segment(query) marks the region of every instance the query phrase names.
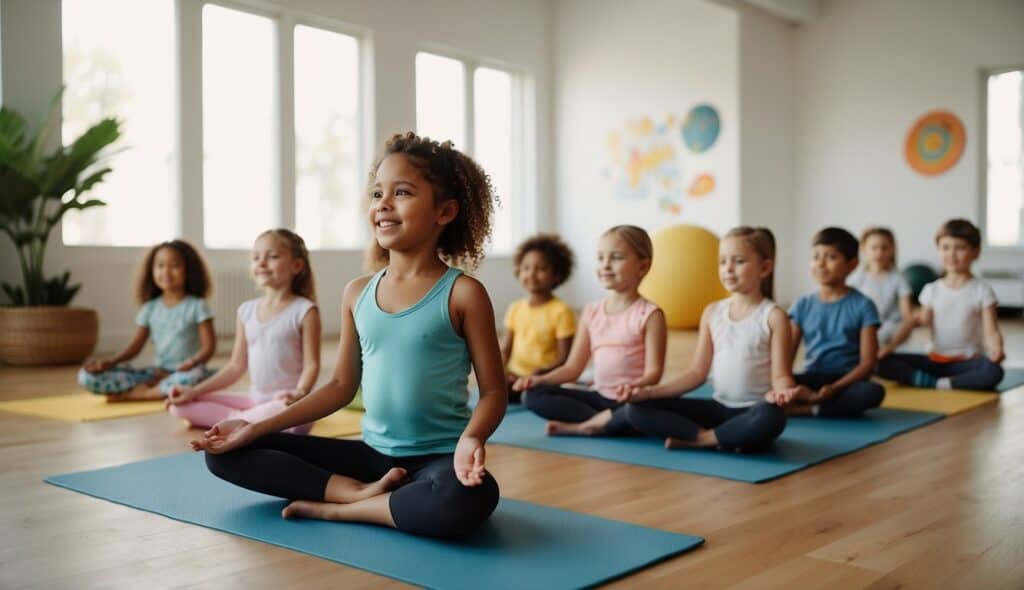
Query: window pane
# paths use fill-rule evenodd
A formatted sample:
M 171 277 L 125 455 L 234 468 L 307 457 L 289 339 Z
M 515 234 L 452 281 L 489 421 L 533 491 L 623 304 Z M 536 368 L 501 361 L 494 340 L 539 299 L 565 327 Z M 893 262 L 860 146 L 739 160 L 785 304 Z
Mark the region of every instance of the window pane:
M 279 222 L 276 208 L 279 197 L 277 99 L 275 22 L 267 18 L 214 5 L 205 5 L 203 11 L 203 130 L 204 152 L 204 231 L 206 246 L 224 248 L 249 248 L 257 234 Z
M 297 230 L 311 248 L 356 247 L 362 240 L 361 190 L 357 171 L 359 142 L 357 129 L 359 85 L 358 44 L 354 37 L 305 26 L 296 26 L 295 31 L 295 70 L 296 196 L 296 212 Z
M 1024 234 L 1021 230 L 1024 223 L 1024 100 L 1024 71 L 1019 70 L 990 76 L 988 80 L 988 103 L 987 148 L 988 156 L 987 199 L 987 214 L 988 242 L 993 245 L 1024 245 Z
M 486 68 L 477 68 L 474 74 L 474 136 L 475 158 L 490 176 L 494 188 L 501 200 L 502 206 L 496 210 L 492 245 L 495 250 L 508 252 L 512 247 L 512 218 L 515 199 L 512 194 L 513 154 L 514 144 L 512 134 L 512 107 L 513 87 L 511 74 L 503 71 Z
M 422 52 L 416 56 L 416 100 L 417 134 L 440 141 L 451 140 L 458 149 L 465 149 L 465 81 L 463 64 L 457 60 Z
M 179 232 L 177 187 L 174 34 L 174 4 L 172 0 L 155 0 L 143 3 L 133 0 L 64 0 L 61 4 L 64 84 L 62 138 L 66 146 L 103 117 L 114 116 L 123 120 L 122 137 L 114 146 L 128 148 L 105 162 L 114 170 L 85 197 L 102 199 L 108 206 L 67 213 L 61 226 L 65 244 L 128 246 L 147 245 L 176 236 Z

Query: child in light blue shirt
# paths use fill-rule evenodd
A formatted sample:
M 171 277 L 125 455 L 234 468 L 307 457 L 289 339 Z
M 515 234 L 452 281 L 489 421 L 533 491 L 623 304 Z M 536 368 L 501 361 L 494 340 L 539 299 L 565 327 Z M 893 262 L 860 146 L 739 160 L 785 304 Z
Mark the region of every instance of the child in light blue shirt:
M 162 399 L 174 385 L 194 385 L 210 375 L 204 364 L 214 355 L 216 342 L 211 311 L 204 298 L 208 295 L 210 282 L 207 269 L 197 251 L 189 244 L 181 240 L 160 243 L 149 251 L 140 270 L 136 286 L 136 297 L 143 304 L 136 317 L 137 330 L 131 342 L 123 351 L 109 358 L 89 360 L 78 372 L 78 383 L 92 393 L 106 395 L 109 401 L 143 400 Z M 153 366 L 138 368 L 120 364 L 135 358 L 150 337 L 153 341 L 155 351 Z
M 841 228 L 830 227 L 817 232 L 813 241 L 811 272 L 820 287 L 816 292 L 802 296 L 791 307 L 789 312 L 795 348 L 803 336 L 806 349 L 806 361 L 803 373 L 795 375 L 796 381 L 804 386 L 786 406 L 789 413 L 842 417 L 856 416 L 880 404 L 885 394 L 882 386 L 869 380 L 874 367 L 878 349 L 877 332 L 880 322 L 874 303 L 864 295 L 846 284 L 847 277 L 857 266 L 858 241 L 855 237 Z

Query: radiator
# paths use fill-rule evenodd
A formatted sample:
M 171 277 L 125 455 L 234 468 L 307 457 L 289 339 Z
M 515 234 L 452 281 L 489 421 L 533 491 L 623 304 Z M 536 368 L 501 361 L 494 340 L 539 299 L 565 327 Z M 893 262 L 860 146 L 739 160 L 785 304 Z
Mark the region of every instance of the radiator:
M 211 300 L 211 306 L 214 314 L 217 333 L 219 338 L 229 335 L 233 336 L 236 323 L 237 309 L 242 302 L 255 298 L 260 294 L 252 279 L 247 273 L 233 272 L 215 273 L 213 277 L 213 294 Z

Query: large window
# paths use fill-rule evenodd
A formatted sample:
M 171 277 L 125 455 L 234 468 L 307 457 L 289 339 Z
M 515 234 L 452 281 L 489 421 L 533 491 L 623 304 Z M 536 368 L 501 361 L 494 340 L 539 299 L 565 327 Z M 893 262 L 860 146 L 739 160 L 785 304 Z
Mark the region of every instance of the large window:
M 61 4 L 64 84 L 62 138 L 66 145 L 102 118 L 113 116 L 123 120 L 122 137 L 116 145 L 126 149 L 109 162 L 113 170 L 88 196 L 106 201 L 108 206 L 69 212 L 62 222 L 63 242 L 74 245 L 137 246 L 175 237 L 180 231 L 174 75 L 175 25 L 173 0 L 64 0 Z
M 310 248 L 358 247 L 365 233 L 365 222 L 361 213 L 364 177 L 360 174 L 362 165 L 358 156 L 359 146 L 358 138 L 359 78 L 358 43 L 355 37 L 302 25 L 295 27 L 294 44 L 295 49 L 294 70 L 296 158 L 296 227 Z
M 280 222 L 275 208 L 280 198 L 279 185 L 278 128 L 275 23 L 269 18 L 207 4 L 203 11 L 203 52 L 204 236 L 206 246 L 224 248 L 248 248 L 258 233 Z
M 522 77 L 509 71 L 480 66 L 470 62 L 422 52 L 416 58 L 416 95 L 417 133 L 439 140 L 451 139 L 457 148 L 474 157 L 490 176 L 502 206 L 496 210 L 492 247 L 496 252 L 509 252 L 521 236 L 523 224 L 522 155 Z
M 987 155 L 986 194 L 987 240 L 989 244 L 997 246 L 1024 246 L 1024 69 L 991 73 L 987 78 Z
M 366 237 L 362 211 L 363 131 L 360 45 L 359 38 L 305 23 L 304 17 L 281 8 L 263 14 L 210 2 L 180 3 L 173 0 L 63 0 L 62 7 L 65 82 L 63 135 L 66 142 L 102 117 L 115 116 L 124 120 L 122 148 L 110 163 L 114 171 L 94 192 L 109 205 L 67 215 L 62 227 L 65 244 L 136 246 L 183 235 L 213 248 L 248 248 L 259 231 L 278 225 L 295 226 L 311 248 L 359 248 Z M 183 170 L 177 158 L 189 153 L 185 168 L 202 166 L 201 183 L 189 181 L 187 198 L 179 198 Z M 202 37 L 201 53 L 184 44 L 179 63 L 175 39 Z M 185 100 L 185 118 L 179 118 L 179 96 Z M 176 24 L 176 9 L 182 12 L 184 25 Z M 187 116 L 201 109 L 202 117 Z

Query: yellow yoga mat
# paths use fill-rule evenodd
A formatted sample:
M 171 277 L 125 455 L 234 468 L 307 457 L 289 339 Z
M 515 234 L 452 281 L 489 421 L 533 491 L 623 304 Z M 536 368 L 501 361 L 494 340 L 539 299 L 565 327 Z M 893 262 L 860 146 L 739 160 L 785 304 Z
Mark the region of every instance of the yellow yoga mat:
M 104 396 L 85 393 L 0 402 L 0 410 L 27 415 L 73 422 L 95 421 L 130 416 L 164 412 L 164 401 L 145 401 L 108 403 Z
M 311 435 L 326 437 L 334 437 L 352 435 L 361 433 L 361 419 L 363 413 L 357 411 L 345 409 L 337 411 L 333 414 L 315 422 Z
M 887 385 L 885 398 L 881 407 L 908 410 L 943 413 L 949 415 L 955 415 L 988 404 L 998 402 L 999 394 L 988 392 L 976 391 L 923 389 L 893 385 Z

